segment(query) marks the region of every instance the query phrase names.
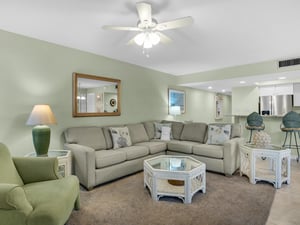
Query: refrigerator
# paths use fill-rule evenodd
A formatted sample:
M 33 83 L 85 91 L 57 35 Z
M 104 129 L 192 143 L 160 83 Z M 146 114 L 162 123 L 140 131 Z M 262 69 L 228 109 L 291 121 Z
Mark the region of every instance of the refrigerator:
M 291 95 L 275 95 L 273 96 L 260 96 L 259 105 L 260 105 L 259 110 L 260 114 L 263 115 L 271 115 L 282 116 L 286 114 L 287 112 L 292 111 L 293 101 L 293 96 Z

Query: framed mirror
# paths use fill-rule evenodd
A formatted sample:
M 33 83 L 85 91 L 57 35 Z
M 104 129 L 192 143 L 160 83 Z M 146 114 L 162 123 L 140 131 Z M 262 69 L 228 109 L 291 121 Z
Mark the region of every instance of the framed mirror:
M 121 114 L 120 99 L 120 87 L 121 81 L 117 79 L 110 78 L 78 73 L 73 73 L 73 117 L 101 116 L 118 116 Z

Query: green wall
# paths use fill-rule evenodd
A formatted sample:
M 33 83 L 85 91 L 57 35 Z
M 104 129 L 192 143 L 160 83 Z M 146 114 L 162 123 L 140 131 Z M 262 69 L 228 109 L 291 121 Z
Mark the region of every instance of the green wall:
M 60 149 L 64 146 L 62 133 L 66 128 L 71 126 L 123 124 L 155 119 L 175 119 L 168 115 L 168 87 L 175 87 L 177 77 L 167 74 L 114 60 L 77 50 L 18 35 L 0 30 L 0 100 L 1 104 L 0 117 L 1 124 L 0 141 L 6 144 L 14 155 L 23 155 L 34 150 L 32 142 L 31 131 L 32 127 L 25 125 L 34 104 L 49 104 L 55 114 L 58 124 L 52 126 L 50 149 Z M 100 117 L 72 118 L 72 76 L 73 72 L 84 73 L 121 79 L 121 116 L 111 117 Z M 188 120 L 208 122 L 214 122 L 214 93 L 186 88 L 186 114 L 176 117 L 180 121 Z M 225 97 L 226 104 L 223 109 L 230 115 L 231 105 L 230 97 Z

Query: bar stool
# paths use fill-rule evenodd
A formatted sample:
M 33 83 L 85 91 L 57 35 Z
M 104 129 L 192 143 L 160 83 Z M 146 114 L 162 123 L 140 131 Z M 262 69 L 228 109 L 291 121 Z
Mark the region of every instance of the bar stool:
M 298 146 L 297 138 L 297 134 L 298 132 L 299 141 L 300 139 L 300 128 L 291 128 L 281 127 L 281 131 L 286 133 L 284 142 L 282 146 L 283 147 L 291 148 L 295 147 L 297 149 L 297 153 L 298 157 L 297 158 L 297 162 L 299 162 L 299 148 L 300 146 Z M 292 138 L 294 136 L 295 143 L 296 144 L 292 145 Z M 286 144 L 287 138 L 289 134 L 289 144 Z
M 260 115 L 256 112 L 253 112 L 247 116 L 247 123 L 245 124 L 245 128 L 248 130 L 250 130 L 250 135 L 248 143 L 251 143 L 252 141 L 252 135 L 253 131 L 258 131 L 258 132 L 265 129 L 265 125 L 264 125 L 262 116 Z
M 298 157 L 297 158 L 297 162 L 299 162 L 299 147 L 297 140 L 297 134 L 298 132 L 298 137 L 300 141 L 300 114 L 296 113 L 297 112 L 289 111 L 282 119 L 282 123 L 280 127 L 281 131 L 286 133 L 283 145 L 281 146 L 283 147 L 292 148 L 296 148 Z M 289 135 L 289 144 L 286 143 L 288 137 Z M 292 144 L 292 140 L 294 136 L 294 140 L 295 144 Z

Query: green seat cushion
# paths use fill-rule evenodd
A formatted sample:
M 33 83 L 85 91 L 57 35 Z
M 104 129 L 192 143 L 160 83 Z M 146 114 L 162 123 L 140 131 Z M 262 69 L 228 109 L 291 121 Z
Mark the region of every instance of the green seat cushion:
M 54 180 L 39 182 L 28 184 L 24 186 L 24 190 L 27 198 L 33 207 L 33 211 L 28 217 L 29 224 L 58 225 L 63 225 L 68 219 L 74 207 L 75 201 L 79 192 L 79 184 L 78 179 L 74 176 L 68 176 L 63 179 Z

